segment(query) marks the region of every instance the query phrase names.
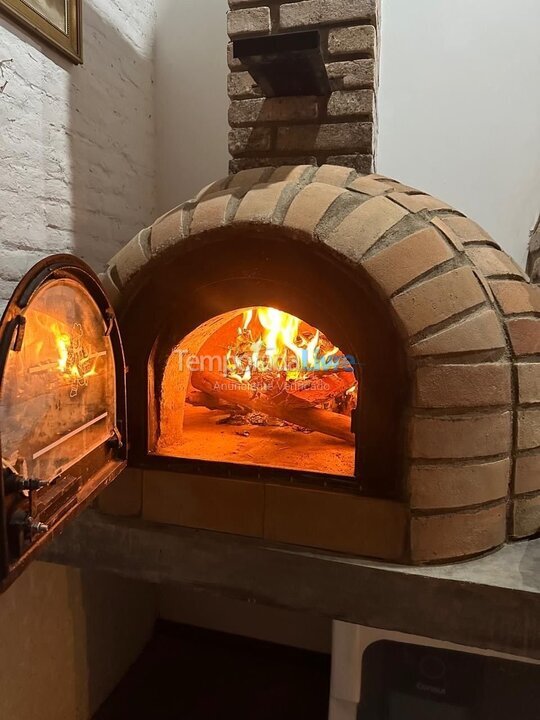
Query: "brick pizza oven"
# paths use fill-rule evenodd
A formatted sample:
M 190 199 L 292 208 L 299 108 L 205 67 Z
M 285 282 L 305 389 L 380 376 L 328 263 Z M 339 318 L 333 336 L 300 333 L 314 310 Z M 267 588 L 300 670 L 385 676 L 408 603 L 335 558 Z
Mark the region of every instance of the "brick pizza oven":
M 206 528 L 403 562 L 423 563 L 468 557 L 501 545 L 508 538 L 522 538 L 538 532 L 540 416 L 539 320 L 540 291 L 478 225 L 438 199 L 379 175 L 361 175 L 343 166 L 301 166 L 244 170 L 217 182 L 140 233 L 111 261 L 105 281 L 118 312 L 129 365 L 128 388 L 132 462 L 142 470 L 142 514 L 147 520 Z M 335 448 L 345 442 L 314 432 L 306 437 L 304 463 L 285 471 L 277 453 L 273 469 L 248 453 L 239 465 L 233 456 L 217 458 L 212 452 L 213 430 L 209 425 L 197 458 L 186 459 L 181 438 L 174 449 L 160 455 L 158 438 L 168 411 L 163 402 L 167 359 L 185 336 L 222 315 L 252 306 L 274 307 L 307 320 L 349 356 L 357 357 L 358 406 L 351 419 L 356 460 L 341 474 Z M 321 441 L 332 466 L 317 474 L 316 447 Z M 135 493 L 139 479 L 129 478 Z
M 103 506 L 142 514 L 147 520 L 197 527 L 404 562 L 425 563 L 468 557 L 538 532 L 540 505 L 540 323 L 540 290 L 478 225 L 444 202 L 394 180 L 370 173 L 375 144 L 378 8 L 376 2 L 231 2 L 229 64 L 232 175 L 216 182 L 145 229 L 112 259 L 103 281 L 117 309 L 128 361 L 128 394 L 131 464 L 140 469 L 119 483 Z M 285 427 L 225 424 L 234 414 L 218 392 L 195 408 L 187 405 L 210 387 L 199 374 L 175 370 L 178 351 L 228 350 L 262 307 L 299 319 L 296 330 L 306 343 L 318 332 L 322 351 L 332 347 L 354 362 L 354 408 L 333 408 L 332 416 L 303 418 L 310 432 L 298 432 L 303 420 L 285 410 Z M 286 97 L 272 97 L 285 72 L 304 62 L 303 37 L 316 29 L 320 57 L 308 57 L 308 74 L 323 63 L 330 84 L 324 97 L 291 90 Z M 283 36 L 288 40 L 277 81 L 271 70 Z M 257 45 L 261 37 L 277 35 L 276 46 Z M 249 410 L 261 410 L 261 391 L 250 388 L 257 401 Z M 250 334 L 250 341 L 262 337 L 260 326 Z
M 24 383 L 26 398 L 11 392 L 0 409 L 11 418 L 25 418 L 36 398 L 48 408 L 48 433 L 23 423 L 25 453 L 16 433 L 2 433 L 2 445 L 9 448 L 0 531 L 7 538 L 2 556 L 4 576 L 19 570 L 27 551 L 39 546 L 34 535 L 53 529 L 116 477 L 127 461 L 129 468 L 99 499 L 103 512 L 417 565 L 465 559 L 540 532 L 540 290 L 482 228 L 446 203 L 393 179 L 374 174 L 377 6 L 374 0 L 307 0 L 295 3 L 230 1 L 231 172 L 143 229 L 110 262 L 100 281 L 78 261 L 48 260 L 23 281 L 4 317 L 0 335 L 0 359 Z M 79 453 L 82 476 L 72 473 L 67 445 Z M 127 417 L 124 413 L 122 342 L 125 353 Z M 80 450 L 83 436 L 92 462 Z M 29 467 L 38 475 L 28 482 Z

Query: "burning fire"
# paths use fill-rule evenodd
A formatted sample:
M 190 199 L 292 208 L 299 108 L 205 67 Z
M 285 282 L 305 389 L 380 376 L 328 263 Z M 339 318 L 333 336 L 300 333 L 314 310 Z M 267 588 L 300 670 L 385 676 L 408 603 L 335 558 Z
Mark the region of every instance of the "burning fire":
M 96 375 L 96 365 L 99 354 L 89 354 L 85 348 L 83 342 L 84 331 L 80 323 L 74 323 L 71 335 L 62 330 L 58 324 L 53 324 L 51 330 L 53 334 L 58 355 L 57 367 L 61 374 L 72 382 L 71 393 L 72 397 L 76 396 L 79 388 L 88 386 L 88 378 Z
M 284 374 L 287 381 L 305 380 L 311 372 L 337 369 L 339 365 L 339 349 L 331 344 L 319 330 L 301 333 L 300 328 L 301 322 L 297 317 L 270 307 L 258 307 L 255 314 L 252 308 L 244 312 L 242 326 L 238 328 L 236 342 L 227 351 L 227 376 L 240 382 L 250 382 L 255 374 L 275 373 Z

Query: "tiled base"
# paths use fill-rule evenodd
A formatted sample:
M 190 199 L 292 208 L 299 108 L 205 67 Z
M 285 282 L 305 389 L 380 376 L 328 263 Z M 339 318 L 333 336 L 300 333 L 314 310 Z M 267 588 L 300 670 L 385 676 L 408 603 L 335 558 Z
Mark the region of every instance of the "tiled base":
M 407 532 L 407 514 L 404 507 L 397 503 L 338 492 L 246 481 L 154 471 L 143 471 L 143 518 L 149 521 L 204 529 L 262 538 L 278 542 L 319 548 L 395 561 L 405 560 Z

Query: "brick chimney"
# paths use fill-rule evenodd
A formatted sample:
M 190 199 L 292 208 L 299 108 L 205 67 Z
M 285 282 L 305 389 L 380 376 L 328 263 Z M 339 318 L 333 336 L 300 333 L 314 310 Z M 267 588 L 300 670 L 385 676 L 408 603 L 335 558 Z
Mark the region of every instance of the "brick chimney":
M 299 164 L 321 165 L 326 163 L 351 167 L 364 174 L 372 171 L 376 137 L 376 93 L 378 69 L 378 34 L 379 0 L 302 0 L 294 2 L 279 0 L 229 0 L 228 31 L 231 40 L 260 36 L 314 30 L 320 31 L 322 56 L 329 81 L 329 92 L 323 95 L 305 95 L 282 97 L 266 97 L 244 65 L 234 57 L 233 43 L 229 43 L 229 64 L 228 93 L 231 101 L 229 114 L 230 130 L 229 149 L 233 159 L 230 164 L 231 172 L 254 167 Z

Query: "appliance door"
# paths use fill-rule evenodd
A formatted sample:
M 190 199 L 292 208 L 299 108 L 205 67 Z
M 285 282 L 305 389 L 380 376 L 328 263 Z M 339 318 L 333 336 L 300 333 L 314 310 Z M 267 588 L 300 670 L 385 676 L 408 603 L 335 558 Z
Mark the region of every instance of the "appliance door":
M 121 340 L 114 312 L 97 277 L 85 263 L 69 255 L 58 255 L 40 261 L 21 281 L 8 304 L 0 325 L 0 451 L 2 462 L 0 477 L 0 591 L 5 589 L 22 570 L 33 555 L 120 473 L 127 461 L 125 367 Z
M 458 651 L 386 640 L 382 640 L 369 646 L 363 654 L 362 671 L 362 692 L 356 720 L 479 720 L 485 718 L 491 720 L 506 720 L 513 717 L 522 720 L 538 720 L 540 704 L 540 665 L 470 652 Z

